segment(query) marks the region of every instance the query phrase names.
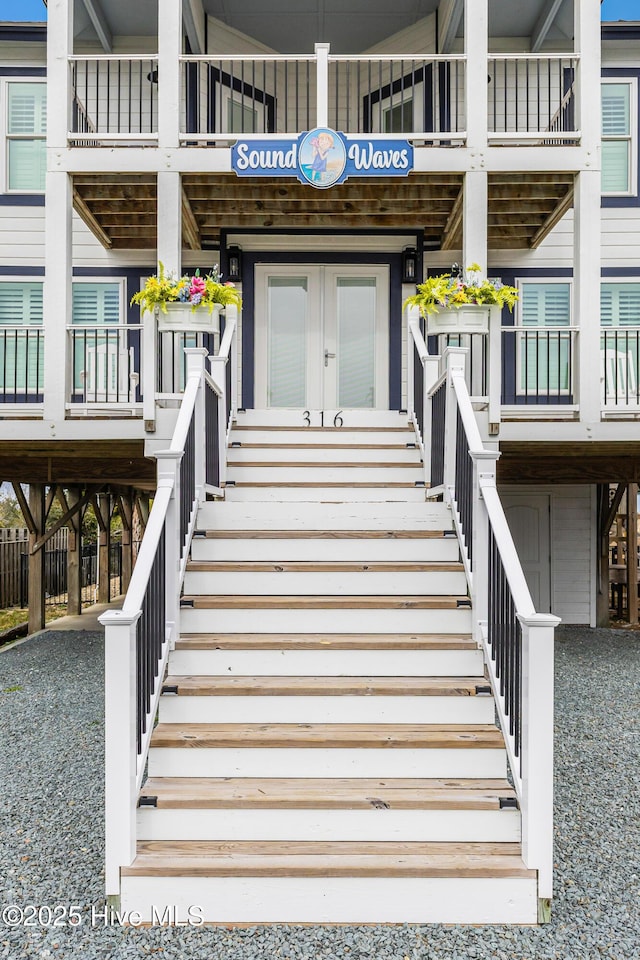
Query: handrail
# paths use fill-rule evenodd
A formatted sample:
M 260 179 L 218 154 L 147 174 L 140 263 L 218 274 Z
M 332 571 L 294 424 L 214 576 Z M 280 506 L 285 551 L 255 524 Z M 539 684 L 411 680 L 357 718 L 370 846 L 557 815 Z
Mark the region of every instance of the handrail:
M 432 435 L 440 438 L 438 468 L 443 478 L 439 490 L 451 507 L 472 599 L 474 637 L 484 654 L 514 784 L 522 815 L 522 852 L 525 865 L 538 873 L 538 896 L 541 911 L 547 911 L 552 892 L 553 864 L 553 639 L 558 617 L 536 611 L 496 486 L 496 463 L 499 453 L 484 446 L 465 379 L 465 349 L 453 347 L 445 351 L 446 371 L 427 398 L 434 421 Z

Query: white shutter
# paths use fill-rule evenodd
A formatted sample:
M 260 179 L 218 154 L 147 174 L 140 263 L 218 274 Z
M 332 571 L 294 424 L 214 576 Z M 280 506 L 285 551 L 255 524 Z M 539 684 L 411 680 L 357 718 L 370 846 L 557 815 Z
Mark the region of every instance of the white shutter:
M 532 332 L 520 334 L 519 392 L 546 396 L 569 393 L 570 385 L 569 355 L 571 333 L 562 331 Z M 521 306 L 521 325 L 527 327 L 561 327 L 570 325 L 570 285 L 566 283 L 524 283 L 522 287 Z
M 521 306 L 521 323 L 526 326 L 562 326 L 570 324 L 570 285 L 566 283 L 524 283 L 522 287 Z
M 42 295 L 43 286 L 41 282 L 15 282 L 0 282 L 0 325 L 41 325 L 43 316 L 42 303 Z
M 8 189 L 22 192 L 45 191 L 46 157 L 46 83 L 27 83 L 11 82 L 8 87 L 7 125 L 8 143 Z
M 75 282 L 73 286 L 73 310 L 72 323 L 80 325 L 96 325 L 117 324 L 120 320 L 120 285 L 116 283 L 93 283 Z
M 635 282 L 625 283 L 607 283 L 601 284 L 601 325 L 608 327 L 640 326 L 640 283 Z
M 627 193 L 630 187 L 631 115 L 631 84 L 626 83 L 603 83 L 601 87 L 602 93 L 602 192 L 608 194 Z
M 41 333 L 32 327 L 42 328 L 42 292 L 43 286 L 41 282 L 12 282 L 0 282 L 0 387 L 8 394 L 13 393 L 17 396 L 41 393 L 43 378 L 43 339 Z M 23 326 L 24 330 L 8 330 L 2 331 L 2 327 L 10 327 Z

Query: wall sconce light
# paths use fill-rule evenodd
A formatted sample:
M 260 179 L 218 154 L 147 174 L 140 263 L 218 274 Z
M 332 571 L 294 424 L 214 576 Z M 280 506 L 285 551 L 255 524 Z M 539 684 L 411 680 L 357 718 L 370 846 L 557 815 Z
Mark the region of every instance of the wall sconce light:
M 151 70 L 151 72 L 147 74 L 146 79 L 152 84 L 158 85 L 158 68 Z
M 417 283 L 417 252 L 415 247 L 408 247 L 403 250 L 402 257 L 402 283 Z
M 242 255 L 241 248 L 237 246 L 230 246 L 227 250 L 227 259 L 228 263 L 227 274 L 227 280 L 234 282 L 242 281 Z

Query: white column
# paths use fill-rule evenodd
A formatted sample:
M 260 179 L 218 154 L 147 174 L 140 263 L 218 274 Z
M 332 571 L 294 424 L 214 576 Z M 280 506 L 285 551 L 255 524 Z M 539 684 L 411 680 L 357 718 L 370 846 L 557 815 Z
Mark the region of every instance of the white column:
M 457 413 L 458 409 L 453 381 L 453 373 L 460 373 L 464 378 L 468 349 L 459 347 L 447 347 L 443 353 L 443 357 L 447 372 L 445 423 L 444 479 L 445 497 L 446 502 L 450 502 L 450 492 L 455 484 L 456 445 L 457 429 Z
M 43 307 L 44 331 L 44 419 L 50 421 L 64 421 L 70 367 L 66 325 L 71 323 L 72 313 L 72 186 L 71 179 L 65 172 L 47 172 L 46 180 L 45 227 L 45 274 Z
M 183 546 L 180 535 L 180 466 L 185 451 L 163 450 L 154 452 L 157 463 L 158 490 L 162 487 L 172 488 L 165 521 L 165 616 L 166 626 L 171 638 L 171 650 L 175 645 L 175 640 L 179 634 L 182 551 Z
M 587 169 L 577 175 L 574 190 L 574 255 L 573 322 L 579 326 L 577 392 L 580 405 L 580 419 L 584 422 L 597 422 L 600 418 L 600 401 L 599 390 L 593 387 L 600 382 L 600 313 L 601 234 L 600 225 L 601 192 L 600 157 L 601 123 L 601 68 L 600 5 L 597 0 L 581 0 L 574 4 L 575 15 L 575 47 L 580 59 L 577 75 L 576 123 L 582 134 L 582 145 L 586 153 Z
M 484 450 L 470 453 L 473 463 L 473 524 L 471 533 L 472 551 L 472 583 L 473 635 L 479 646 L 482 647 L 482 631 L 488 620 L 489 574 L 488 561 L 489 533 L 489 520 L 482 493 L 482 484 L 490 484 L 495 489 L 496 467 L 500 452 Z
M 519 616 L 522 632 L 522 838 L 523 861 L 528 868 L 538 870 L 538 899 L 543 901 L 551 899 L 553 874 L 553 750 L 554 728 L 554 631 L 560 619 L 549 614 L 536 614 L 530 617 Z
M 330 47 L 329 43 L 315 43 L 315 50 L 317 61 L 316 68 L 317 80 L 317 115 L 316 122 L 318 127 L 328 127 L 328 59 Z
M 158 144 L 160 148 L 177 148 L 179 141 L 180 90 L 181 65 L 179 61 L 183 48 L 182 40 L 183 36 L 182 0 L 158 0 Z
M 70 125 L 70 108 L 71 96 L 68 57 L 72 53 L 73 37 L 73 0 L 52 0 L 48 8 L 47 41 L 47 79 L 49 94 L 47 137 L 47 164 L 45 218 L 45 274 L 43 311 L 44 323 L 44 420 L 60 421 L 64 419 L 67 393 L 66 326 L 71 320 L 72 236 L 72 188 L 69 176 L 60 170 L 61 153 L 67 149 L 67 137 Z
M 488 176 L 485 170 L 480 171 L 469 171 L 465 174 L 463 204 L 463 250 L 462 267 L 465 269 L 475 262 L 480 266 L 483 277 L 487 274 L 488 201 Z
M 464 50 L 466 58 L 466 111 L 467 145 L 478 164 L 482 158 L 477 155 L 484 151 L 487 145 L 488 101 L 487 83 L 488 71 L 488 0 L 465 0 L 464 23 Z
M 137 794 L 136 772 L 137 758 L 136 732 L 136 624 L 142 611 L 131 614 L 109 609 L 98 619 L 105 628 L 105 880 L 107 896 L 118 896 L 120 892 L 120 868 L 132 864 L 136 851 L 136 816 Z
M 157 175 L 157 252 L 158 262 L 163 264 L 165 271 L 180 277 L 182 270 L 181 262 L 182 252 L 182 194 L 181 175 L 176 172 L 160 171 Z
M 207 349 L 203 347 L 185 348 L 187 370 L 186 371 L 187 380 L 192 376 L 199 377 L 200 385 L 194 411 L 195 421 L 195 492 L 197 502 L 204 502 L 206 498 L 205 493 L 206 428 L 205 393 L 206 386 L 204 377 L 205 367 L 205 360 L 208 355 Z

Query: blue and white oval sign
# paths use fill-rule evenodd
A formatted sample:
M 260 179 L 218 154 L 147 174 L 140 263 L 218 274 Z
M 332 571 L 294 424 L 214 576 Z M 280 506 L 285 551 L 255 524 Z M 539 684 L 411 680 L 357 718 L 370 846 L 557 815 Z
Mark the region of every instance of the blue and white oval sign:
M 407 140 L 376 139 L 364 137 L 352 138 L 328 128 L 322 127 L 304 133 L 295 139 L 275 138 L 268 140 L 238 140 L 232 148 L 231 161 L 234 172 L 239 176 L 257 177 L 264 176 L 297 177 L 299 181 L 321 189 L 326 189 L 351 177 L 407 176 L 413 168 L 413 147 Z

